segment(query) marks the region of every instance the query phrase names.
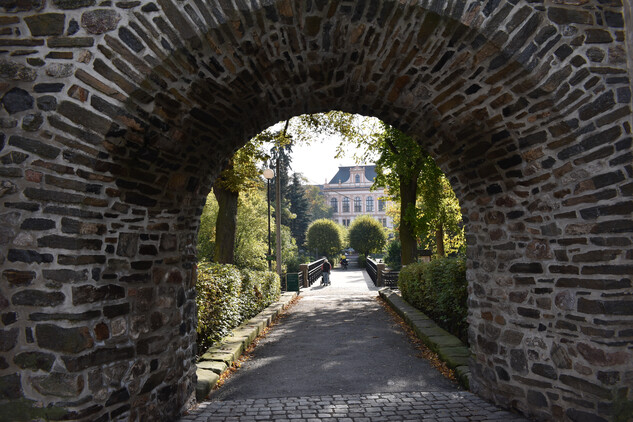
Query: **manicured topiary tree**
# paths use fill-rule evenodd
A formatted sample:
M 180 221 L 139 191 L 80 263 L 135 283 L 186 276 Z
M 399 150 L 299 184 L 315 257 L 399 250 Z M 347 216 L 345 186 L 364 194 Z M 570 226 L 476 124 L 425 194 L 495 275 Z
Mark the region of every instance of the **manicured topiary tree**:
M 361 254 L 365 256 L 371 253 L 375 253 L 381 251 L 385 245 L 386 241 L 386 234 L 382 224 L 375 219 L 367 215 L 363 215 L 353 220 L 353 221 L 349 229 L 349 240 L 350 246 Z
M 318 254 L 327 256 L 331 261 L 340 252 L 343 247 L 344 231 L 343 227 L 328 219 L 320 219 L 315 221 L 308 227 L 307 234 L 307 243 L 310 251 L 317 251 Z

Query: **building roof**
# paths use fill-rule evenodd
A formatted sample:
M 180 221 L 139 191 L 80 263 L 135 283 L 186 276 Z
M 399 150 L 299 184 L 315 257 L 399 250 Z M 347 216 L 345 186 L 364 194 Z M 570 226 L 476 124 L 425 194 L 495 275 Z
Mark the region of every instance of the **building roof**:
M 365 178 L 373 183 L 375 178 L 377 175 L 375 168 L 375 165 L 369 165 L 365 166 Z
M 375 165 L 360 165 L 358 166 L 345 166 L 339 167 L 339 169 L 335 176 L 330 180 L 329 184 L 333 184 L 344 183 L 348 181 L 350 177 L 350 169 L 354 167 L 364 167 L 365 176 L 368 181 L 373 182 L 376 176 Z

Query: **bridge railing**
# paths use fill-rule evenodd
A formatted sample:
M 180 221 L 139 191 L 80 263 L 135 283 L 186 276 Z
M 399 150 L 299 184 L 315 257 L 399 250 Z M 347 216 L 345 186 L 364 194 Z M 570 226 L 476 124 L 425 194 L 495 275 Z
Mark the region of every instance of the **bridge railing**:
M 368 257 L 366 260 L 366 269 L 375 286 L 379 287 L 383 287 L 398 288 L 398 283 L 399 271 L 392 271 L 387 269 L 384 263 L 381 263 L 372 259 Z
M 325 260 L 326 259 L 322 258 L 321 259 L 311 262 L 308 264 L 300 264 L 300 270 L 301 278 L 303 287 L 309 287 L 322 276 L 322 265 Z
M 398 285 L 399 271 L 384 270 L 382 273 L 382 285 L 386 287 L 388 287 L 392 289 L 397 289 Z
M 374 285 L 378 286 L 378 263 L 372 259 L 368 257 L 367 258 L 365 262 L 366 264 L 366 270 L 368 274 L 374 283 Z

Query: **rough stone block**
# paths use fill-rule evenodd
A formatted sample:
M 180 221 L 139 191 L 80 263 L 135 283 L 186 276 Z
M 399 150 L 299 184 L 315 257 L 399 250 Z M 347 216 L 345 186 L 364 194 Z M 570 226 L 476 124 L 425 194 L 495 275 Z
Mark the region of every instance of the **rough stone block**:
M 587 380 L 576 377 L 569 375 L 563 374 L 559 376 L 562 383 L 579 391 L 581 391 L 600 397 L 604 399 L 609 399 L 613 396 L 610 390 L 597 385 Z
M 91 10 L 82 14 L 81 19 L 81 26 L 89 33 L 99 35 L 114 30 L 117 26 L 121 18 L 120 14 L 111 9 L 99 9 L 95 10 Z
M 233 362 L 237 360 L 245 350 L 244 343 L 241 341 L 235 341 L 231 342 L 222 342 L 221 345 L 214 349 L 219 353 L 225 355 L 231 355 L 231 361 Z
M 20 305 L 38 307 L 53 307 L 62 304 L 65 299 L 65 295 L 61 292 L 49 292 L 37 290 L 22 290 L 12 295 L 11 303 L 14 305 Z
M 200 357 L 200 361 L 217 361 L 224 362 L 227 366 L 231 366 L 234 361 L 234 353 L 228 353 L 220 352 L 214 349 L 211 349 L 205 353 Z
M 22 271 L 7 269 L 2 272 L 3 278 L 10 284 L 14 286 L 29 286 L 36 276 L 36 273 L 32 271 Z
M 18 399 L 22 396 L 21 377 L 19 374 L 9 374 L 11 375 L 0 376 L 0 399 L 5 400 L 13 400 Z
M 467 366 L 459 366 L 455 368 L 455 372 L 458 378 L 459 382 L 461 386 L 468 390 L 470 389 L 470 385 L 471 373 L 470 368 Z
M 257 334 L 257 330 L 239 327 L 232 331 L 231 335 L 227 336 L 224 340 L 228 343 L 239 342 L 243 343 L 245 349 L 254 340 Z
M 17 344 L 19 329 L 17 328 L 13 328 L 6 330 L 0 330 L 0 351 L 5 352 L 13 349 Z
M 9 114 L 13 114 L 32 109 L 34 104 L 34 99 L 28 92 L 23 89 L 15 87 L 5 93 L 1 100 L 2 104 L 3 104 L 5 109 Z
M 92 347 L 94 343 L 94 341 L 87 327 L 67 328 L 60 327 L 52 324 L 38 324 L 35 330 L 37 343 L 41 348 L 67 353 L 77 353 Z
M 197 363 L 197 368 L 215 372 L 216 374 L 221 375 L 228 367 L 225 362 L 221 361 L 201 361 Z
M 57 8 L 65 10 L 70 10 L 82 8 L 92 6 L 95 4 L 96 0 L 52 0 L 52 2 Z
M 62 356 L 62 359 L 67 369 L 72 372 L 77 372 L 92 367 L 99 367 L 105 364 L 110 364 L 122 360 L 126 360 L 131 358 L 135 355 L 135 351 L 134 347 L 104 347 L 84 355 L 76 356 Z
M 51 48 L 70 48 L 93 47 L 95 39 L 91 37 L 63 37 L 59 37 L 49 38 L 47 41 L 47 46 Z
M 50 371 L 55 361 L 55 356 L 51 354 L 47 353 L 39 352 L 24 352 L 16 355 L 13 359 L 15 364 L 22 369 L 30 369 L 34 371 L 41 370 L 48 372 Z
M 446 363 L 449 368 L 454 369 L 460 366 L 467 366 L 470 358 L 470 352 L 467 347 L 459 346 L 454 347 L 452 346 L 439 346 L 437 352 L 440 359 Z
M 83 389 L 84 385 L 84 380 L 82 375 L 75 375 L 64 373 L 54 373 L 44 376 L 36 376 L 30 377 L 30 382 L 38 392 L 44 395 L 66 398 L 73 398 L 79 396 Z
M 198 369 L 196 372 L 197 379 L 196 388 L 196 399 L 200 402 L 205 400 L 219 379 L 219 375 L 212 371 L 207 370 L 203 369 Z

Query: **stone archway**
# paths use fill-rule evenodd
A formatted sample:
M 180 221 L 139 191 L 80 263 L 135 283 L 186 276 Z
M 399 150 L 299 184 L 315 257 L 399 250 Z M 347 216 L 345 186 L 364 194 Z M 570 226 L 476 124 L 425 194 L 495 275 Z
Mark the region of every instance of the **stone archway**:
M 557 1 L 541 3 L 495 0 L 242 1 L 174 0 L 98 2 L 94 0 L 18 0 L 2 2 L 0 68 L 2 99 L 0 244 L 2 248 L 0 413 L 84 420 L 106 420 L 129 415 L 130 420 L 171 420 L 185 408 L 193 390 L 195 348 L 195 234 L 204 199 L 224 160 L 256 132 L 291 115 L 335 109 L 377 116 L 413 136 L 432 153 L 449 177 L 464 208 L 468 237 L 473 390 L 488 399 L 539 417 L 578 420 L 595 415 L 611 420 L 632 406 L 632 380 L 631 219 L 631 93 L 626 52 L 627 26 L 620 1 Z

